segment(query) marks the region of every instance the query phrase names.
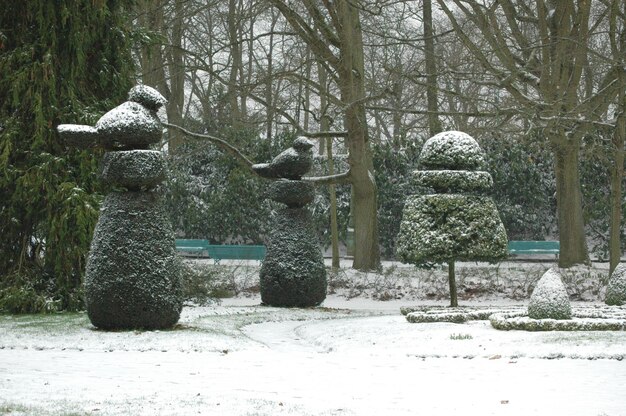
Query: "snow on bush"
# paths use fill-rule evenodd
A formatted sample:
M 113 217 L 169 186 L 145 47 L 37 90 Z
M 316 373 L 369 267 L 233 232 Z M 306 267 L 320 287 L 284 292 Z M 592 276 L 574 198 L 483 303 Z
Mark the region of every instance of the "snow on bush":
M 93 325 L 103 329 L 132 329 L 139 328 L 154 329 L 171 327 L 178 321 L 183 304 L 182 287 L 180 276 L 182 264 L 175 250 L 173 234 L 161 197 L 157 192 L 111 192 L 105 198 L 101 208 L 100 218 L 96 226 L 87 263 L 84 287 L 88 315 Z
M 152 111 L 157 111 L 159 108 L 167 103 L 167 100 L 155 89 L 146 85 L 139 84 L 134 87 L 129 91 L 128 98 L 129 101 L 137 102 Z
M 462 323 L 474 320 L 488 320 L 490 316 L 496 313 L 503 313 L 520 312 L 520 307 L 477 308 L 473 307 L 442 308 L 440 307 L 419 307 L 413 308 L 409 307 L 405 307 L 400 310 L 406 317 L 407 321 L 413 323 L 447 322 L 456 323 Z
M 130 190 L 137 190 L 149 188 L 156 186 L 164 180 L 166 176 L 165 160 L 162 152 L 150 150 L 131 150 L 127 151 L 122 151 L 106 152 L 103 157 L 101 168 L 100 176 L 102 180 L 113 185 L 122 186 Z
M 282 179 L 273 182 L 269 187 L 268 192 L 268 196 L 273 200 L 285 204 L 291 208 L 296 208 L 304 206 L 314 201 L 315 195 L 315 188 L 313 184 L 297 180 Z
M 321 251 L 314 231 L 310 212 L 305 208 L 283 208 L 276 211 L 273 227 L 267 240 L 267 253 L 262 265 L 260 273 L 260 287 L 262 303 L 266 305 L 286 307 L 305 307 L 316 306 L 322 303 L 326 297 L 327 285 L 327 275 Z
M 492 188 L 493 182 L 491 175 L 487 172 L 481 171 L 432 170 L 428 171 L 414 171 L 414 180 L 417 185 L 425 187 L 432 188 L 437 192 L 483 192 Z
M 99 134 L 99 143 L 107 149 L 134 148 L 142 149 L 147 148 L 151 144 L 159 142 L 162 134 L 162 129 L 160 121 L 154 113 L 145 107 L 135 102 L 128 101 L 111 110 L 99 119 L 95 126 Z
M 568 295 L 559 272 L 554 269 L 549 269 L 542 277 L 537 284 L 531 296 L 528 307 L 528 316 L 532 319 L 554 319 L 559 320 L 570 319 L 572 315 L 571 307 Z
M 453 260 L 490 261 L 508 256 L 506 232 L 500 220 L 496 206 L 491 198 L 456 194 L 441 194 L 411 197 L 406 203 L 397 244 L 397 254 L 403 262 L 417 264 L 428 262 L 445 262 Z
M 608 282 L 605 301 L 607 305 L 616 305 L 620 306 L 626 304 L 626 266 L 623 264 L 619 264 L 611 275 Z
M 626 309 L 613 307 L 609 308 L 601 307 L 582 308 L 573 310 L 571 314 L 571 319 L 533 319 L 523 312 L 509 312 L 492 314 L 489 318 L 492 327 L 499 330 L 553 331 L 622 331 L 626 330 Z
M 266 305 L 288 307 L 303 307 L 316 306 L 322 303 L 326 296 L 327 288 L 327 275 L 321 251 L 316 237 L 311 214 L 305 205 L 312 201 L 315 195 L 313 184 L 299 180 L 279 180 L 270 185 L 270 196 L 274 201 L 286 204 L 287 208 L 276 210 L 271 230 L 266 243 L 267 251 L 259 276 L 262 303 Z M 308 147 L 306 142 L 304 147 Z
M 82 149 L 93 147 L 97 145 L 98 132 L 94 127 L 85 125 L 61 124 L 56 128 L 67 147 L 76 147 Z
M 447 131 L 438 134 L 427 140 L 423 147 L 420 157 L 420 163 L 423 169 L 432 170 L 474 170 L 483 166 L 485 158 L 483 151 L 475 140 L 467 134 L 459 131 Z

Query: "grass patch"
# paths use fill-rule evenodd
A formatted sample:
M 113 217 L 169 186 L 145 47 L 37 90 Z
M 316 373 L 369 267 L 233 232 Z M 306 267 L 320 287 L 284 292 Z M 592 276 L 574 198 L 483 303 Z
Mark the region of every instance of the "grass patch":
M 473 339 L 473 336 L 469 334 L 455 333 L 454 333 L 450 335 L 450 339 L 453 340 L 469 340 Z

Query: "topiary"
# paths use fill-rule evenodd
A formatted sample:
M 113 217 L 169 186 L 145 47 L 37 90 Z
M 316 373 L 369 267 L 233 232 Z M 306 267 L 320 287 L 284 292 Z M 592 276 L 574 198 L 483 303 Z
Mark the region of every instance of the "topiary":
M 533 319 L 555 319 L 559 320 L 566 319 L 571 319 L 572 315 L 571 307 L 568 294 L 563 283 L 559 272 L 554 269 L 549 269 L 538 282 L 531 296 L 528 308 L 528 316 Z
M 608 282 L 607 287 L 605 302 L 608 305 L 615 305 L 620 306 L 626 304 L 626 265 L 620 263 L 615 269 L 611 275 Z

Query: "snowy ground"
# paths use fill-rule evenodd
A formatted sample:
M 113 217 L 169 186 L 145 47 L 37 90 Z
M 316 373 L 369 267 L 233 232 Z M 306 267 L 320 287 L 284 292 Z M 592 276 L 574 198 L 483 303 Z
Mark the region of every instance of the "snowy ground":
M 25 415 L 418 415 L 526 415 L 611 416 L 626 415 L 626 332 L 531 333 L 519 331 L 499 332 L 483 321 L 464 324 L 409 324 L 399 312 L 399 307 L 435 302 L 405 297 L 397 300 L 378 301 L 369 296 L 346 298 L 345 293 L 330 295 L 321 309 L 280 309 L 259 306 L 259 295 L 247 293 L 213 306 L 185 308 L 179 327 L 170 331 L 103 332 L 91 327 L 85 314 L 66 314 L 43 316 L 0 316 L 0 414 Z M 524 304 L 526 300 L 496 299 L 489 297 L 464 300 L 463 305 Z

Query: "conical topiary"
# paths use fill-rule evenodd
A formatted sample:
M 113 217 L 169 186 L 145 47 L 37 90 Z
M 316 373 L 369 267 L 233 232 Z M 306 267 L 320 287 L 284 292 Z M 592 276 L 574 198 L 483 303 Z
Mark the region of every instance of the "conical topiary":
M 538 282 L 531 296 L 528 308 L 528 316 L 533 319 L 555 319 L 560 320 L 567 319 L 571 319 L 572 313 L 568 294 L 563 283 L 559 272 L 554 269 L 549 269 Z
M 626 304 L 626 266 L 623 264 L 619 264 L 610 276 L 607 287 L 605 302 L 608 305 L 615 305 L 620 306 Z

